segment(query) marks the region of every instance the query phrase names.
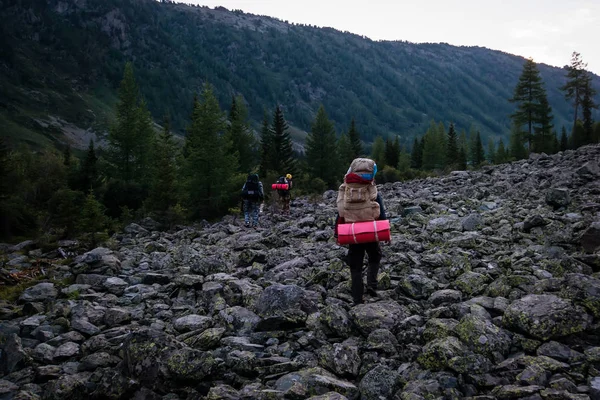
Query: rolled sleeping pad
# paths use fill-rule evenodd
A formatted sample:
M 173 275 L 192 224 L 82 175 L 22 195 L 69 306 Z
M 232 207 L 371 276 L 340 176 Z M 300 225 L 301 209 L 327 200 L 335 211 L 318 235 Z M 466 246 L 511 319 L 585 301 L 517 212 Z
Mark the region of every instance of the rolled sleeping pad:
M 276 183 L 272 184 L 272 190 L 289 190 L 289 185 L 287 184 Z
M 349 244 L 354 244 L 385 241 L 391 241 L 390 225 L 389 220 L 376 220 L 378 221 L 355 222 L 353 223 L 339 224 L 337 228 L 338 230 L 338 244 L 342 245 Z

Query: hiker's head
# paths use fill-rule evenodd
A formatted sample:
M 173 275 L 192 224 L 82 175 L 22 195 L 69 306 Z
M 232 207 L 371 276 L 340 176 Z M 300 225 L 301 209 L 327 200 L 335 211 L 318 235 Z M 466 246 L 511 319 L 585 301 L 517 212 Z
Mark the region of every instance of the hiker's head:
M 347 172 L 348 173 L 353 173 L 358 175 L 362 178 L 368 180 L 373 180 L 377 172 L 377 166 L 374 160 L 366 158 L 358 158 L 353 160 Z
M 288 173 L 286 176 L 286 179 L 291 180 L 292 179 L 292 175 Z
M 251 182 L 257 182 L 259 181 L 259 177 L 258 174 L 254 173 L 250 173 L 252 174 L 249 174 L 247 180 Z

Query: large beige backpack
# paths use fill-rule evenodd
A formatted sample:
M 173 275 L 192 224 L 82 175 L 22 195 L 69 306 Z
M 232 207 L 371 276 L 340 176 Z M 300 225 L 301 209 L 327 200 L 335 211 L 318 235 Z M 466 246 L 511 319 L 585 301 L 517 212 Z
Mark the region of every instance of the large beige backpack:
M 380 214 L 380 207 L 376 200 L 377 196 L 377 188 L 373 181 L 366 183 L 348 183 L 345 178 L 343 184 L 339 187 L 337 201 L 338 212 L 345 222 L 353 222 L 372 221 L 378 219 Z M 375 162 L 372 160 L 364 158 L 358 158 L 352 162 L 348 173 L 365 174 L 373 174 L 374 170 Z

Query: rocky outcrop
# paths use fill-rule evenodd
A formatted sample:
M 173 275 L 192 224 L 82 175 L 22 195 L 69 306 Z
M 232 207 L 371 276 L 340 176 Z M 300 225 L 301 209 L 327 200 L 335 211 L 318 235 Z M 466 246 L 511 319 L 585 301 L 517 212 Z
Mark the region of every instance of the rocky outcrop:
M 244 228 L 241 219 L 230 216 L 216 223 L 161 233 L 150 220 L 129 226 L 104 246 L 76 256 L 70 264 L 53 260 L 41 281 L 25 290 L 14 303 L 0 301 L 0 337 L 2 341 L 0 399 L 420 399 L 598 399 L 600 395 L 600 253 L 597 234 L 600 217 L 600 146 L 590 146 L 555 155 L 532 155 L 529 160 L 416 181 L 379 185 L 393 229 L 391 244 L 384 244 L 377 297 L 367 296 L 363 305 L 353 306 L 344 249 L 332 241 L 336 192 L 326 192 L 321 200 L 294 199 L 291 217 L 262 213 L 259 229 Z M 42 254 L 32 241 L 16 246 L 4 246 L 4 271 L 14 272 L 28 268 Z

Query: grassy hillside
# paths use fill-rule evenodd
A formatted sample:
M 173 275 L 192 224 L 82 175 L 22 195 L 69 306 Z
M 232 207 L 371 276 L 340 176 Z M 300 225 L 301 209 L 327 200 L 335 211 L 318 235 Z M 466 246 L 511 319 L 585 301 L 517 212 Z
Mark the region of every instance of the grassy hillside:
M 171 115 L 175 129 L 182 133 L 187 123 L 193 96 L 206 81 L 214 85 L 222 107 L 226 110 L 232 95 L 242 94 L 247 102 L 251 117 L 258 127 L 265 111 L 270 112 L 280 103 L 289 122 L 298 132 L 295 137 L 310 129 L 310 124 L 320 104 L 324 105 L 338 132 L 347 129 L 353 116 L 364 139 L 369 141 L 377 135 L 399 134 L 406 143 L 425 131 L 431 119 L 448 123 L 453 121 L 459 130 L 475 124 L 484 136 L 505 137 L 509 129 L 509 116 L 514 107 L 506 100 L 511 96 L 524 62 L 521 57 L 477 47 L 459 47 L 442 44 L 416 44 L 404 42 L 375 42 L 363 37 L 330 29 L 288 24 L 272 18 L 231 11 L 144 0 L 19 0 L 1 0 L 0 11 L 2 21 L 0 47 L 0 128 L 3 135 L 38 146 L 44 146 L 69 141 L 78 146 L 94 135 L 106 132 L 125 61 L 133 60 L 141 90 L 155 119 L 159 121 L 166 112 Z M 557 127 L 570 126 L 571 109 L 558 89 L 565 81 L 563 70 L 540 65 Z M 600 78 L 596 77 L 595 85 L 600 91 Z M 565 54 L 565 64 L 571 55 Z

